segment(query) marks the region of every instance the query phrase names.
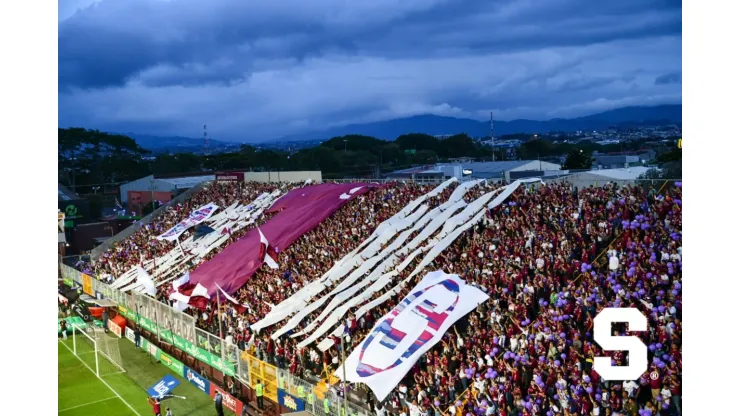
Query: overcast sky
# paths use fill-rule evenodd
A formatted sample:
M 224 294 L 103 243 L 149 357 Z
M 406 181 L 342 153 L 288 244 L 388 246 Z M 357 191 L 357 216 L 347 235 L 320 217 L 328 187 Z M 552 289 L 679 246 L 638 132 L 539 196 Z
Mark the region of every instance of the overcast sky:
M 79 126 L 109 131 L 199 137 L 205 123 L 214 139 L 243 141 L 267 139 L 345 124 L 381 120 L 426 113 L 485 119 L 492 110 L 497 119 L 572 117 L 628 105 L 649 105 L 681 102 L 681 0 L 302 0 L 59 0 L 59 127 Z

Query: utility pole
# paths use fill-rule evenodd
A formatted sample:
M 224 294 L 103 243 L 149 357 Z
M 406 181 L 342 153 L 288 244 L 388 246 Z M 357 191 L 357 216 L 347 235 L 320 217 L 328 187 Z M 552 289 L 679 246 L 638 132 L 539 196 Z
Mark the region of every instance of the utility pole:
M 207 125 L 204 125 L 203 129 L 204 133 L 203 132 L 204 140 L 204 155 L 208 156 L 210 152 L 209 147 L 209 138 L 207 132 Z
M 491 112 L 490 115 L 490 121 L 491 135 L 492 155 L 492 161 L 495 161 L 495 151 L 494 138 L 493 119 L 493 112 Z

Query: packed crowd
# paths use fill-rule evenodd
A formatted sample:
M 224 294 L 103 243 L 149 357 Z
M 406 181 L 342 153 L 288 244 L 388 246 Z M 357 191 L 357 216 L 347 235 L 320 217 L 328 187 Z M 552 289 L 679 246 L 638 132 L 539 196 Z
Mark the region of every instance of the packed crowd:
M 451 246 L 428 268 L 457 273 L 489 294 L 491 299 L 462 321 L 419 361 L 390 398 L 391 406 L 405 414 L 431 414 L 447 412 L 469 415 L 651 415 L 680 414 L 681 370 L 681 189 L 673 186 L 661 195 L 640 187 L 626 188 L 606 187 L 584 189 L 575 194 L 568 186 L 551 185 L 532 192 L 522 191 L 512 195 L 507 204 L 492 211 L 491 218 Z M 649 318 L 648 332 L 635 332 L 649 348 L 650 369 L 636 382 L 605 382 L 593 369 L 594 356 L 609 356 L 622 366 L 628 360 L 623 352 L 604 352 L 592 341 L 593 317 L 606 306 L 636 307 Z M 365 338 L 366 327 L 352 336 L 355 343 Z M 596 257 L 615 238 L 615 243 L 603 258 Z M 614 325 L 614 333 L 625 335 L 625 325 Z M 389 301 L 380 314 L 395 306 Z
M 397 414 L 414 416 L 450 414 L 475 415 L 655 415 L 680 414 L 681 367 L 681 186 L 669 183 L 659 194 L 656 189 L 608 185 L 577 190 L 566 184 L 523 186 L 449 247 L 417 277 L 437 269 L 456 274 L 488 293 L 491 299 L 456 324 L 435 347 L 425 354 L 383 404 L 368 402 L 380 411 L 383 406 Z M 276 305 L 328 270 L 335 262 L 359 244 L 381 223 L 431 187 L 396 183 L 353 200 L 281 253 L 278 271 L 263 267 L 235 296 L 250 306 L 250 311 L 242 316 L 226 303 L 221 314 L 227 340 L 296 375 L 320 374 L 325 365 L 337 368 L 340 342 L 322 354 L 313 346 L 299 350 L 295 338 L 285 337 L 272 341 L 272 327 L 256 334 L 248 328 Z M 648 332 L 633 332 L 649 346 L 650 369 L 636 382 L 606 382 L 593 371 L 593 357 L 607 355 L 621 365 L 629 358 L 622 352 L 604 352 L 592 341 L 593 317 L 608 305 L 638 307 L 648 318 Z M 118 272 L 138 262 L 140 249 L 150 256 L 172 248 L 150 240 L 186 216 L 189 208 L 184 206 L 106 253 L 103 270 Z M 250 184 L 228 184 L 210 189 L 211 194 L 189 202 L 190 209 L 221 198 L 226 206 L 238 198 L 247 203 L 267 188 L 252 188 Z M 397 305 L 397 296 L 350 323 L 350 352 L 382 316 Z M 198 324 L 218 335 L 217 315 L 210 310 L 199 315 Z M 493 184 L 472 188 L 464 198 L 469 202 Z M 427 202 L 432 207 L 447 200 L 453 187 Z M 390 284 L 394 285 L 416 267 L 418 258 Z M 615 324 L 613 331 L 624 336 L 627 327 Z M 303 325 L 313 320 L 317 312 L 304 319 Z

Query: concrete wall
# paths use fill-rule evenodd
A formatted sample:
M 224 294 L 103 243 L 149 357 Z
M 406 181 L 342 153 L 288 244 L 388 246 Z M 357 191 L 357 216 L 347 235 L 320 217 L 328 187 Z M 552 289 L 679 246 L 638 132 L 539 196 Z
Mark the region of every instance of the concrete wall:
M 154 179 L 153 175 L 149 175 L 149 176 L 135 180 L 120 186 L 120 197 L 121 203 L 125 206 L 128 201 L 128 191 L 138 191 L 171 192 L 175 192 L 176 190 L 174 186 L 166 182 Z
M 639 182 L 641 183 L 645 181 L 639 181 L 632 179 L 611 179 L 602 175 L 598 175 L 588 172 L 582 172 L 550 180 L 544 180 L 547 182 L 565 182 L 571 184 L 580 189 L 592 186 L 602 186 L 610 182 L 619 184 L 620 186 L 629 185 L 633 185 Z
M 304 182 L 308 179 L 310 179 L 315 183 L 322 183 L 322 176 L 321 171 L 287 171 L 285 172 L 244 172 L 244 181 L 267 182 Z

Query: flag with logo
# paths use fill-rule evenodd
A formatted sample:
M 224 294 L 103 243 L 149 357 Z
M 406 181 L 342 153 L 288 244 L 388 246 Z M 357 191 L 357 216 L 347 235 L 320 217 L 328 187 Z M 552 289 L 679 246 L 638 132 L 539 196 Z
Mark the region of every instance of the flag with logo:
M 258 227 L 259 234 L 260 238 L 260 253 L 259 258 L 263 259 L 268 266 L 273 269 L 278 269 L 277 258 L 277 254 L 276 250 L 271 247 L 266 237 Z
M 151 387 L 147 389 L 147 393 L 148 393 L 150 397 L 156 397 L 161 398 L 168 394 L 176 387 L 181 383 L 173 375 L 167 374 L 160 380 Z

